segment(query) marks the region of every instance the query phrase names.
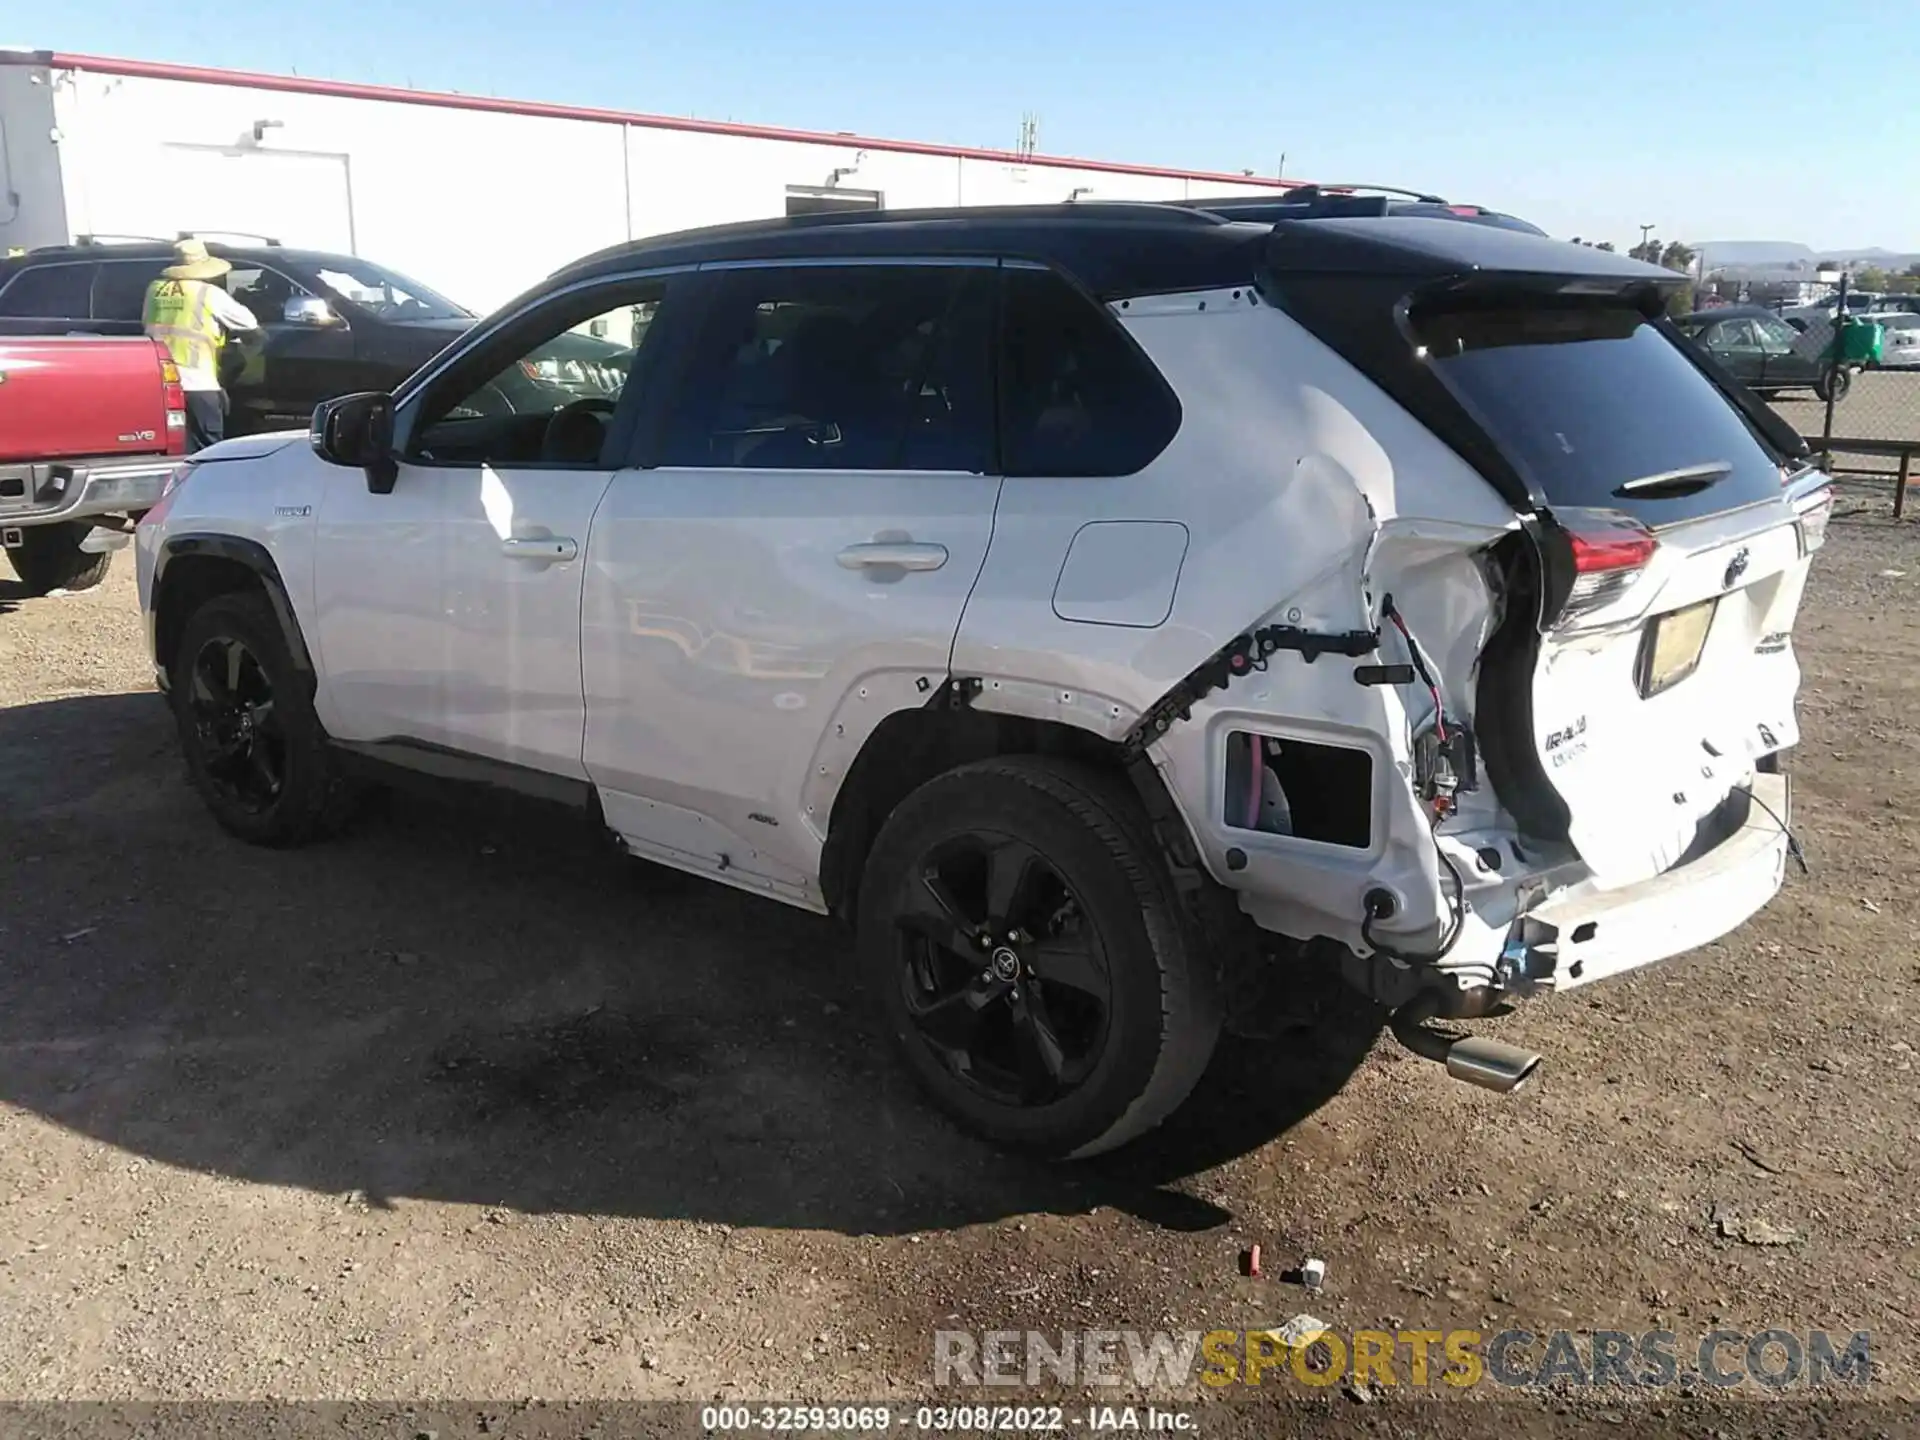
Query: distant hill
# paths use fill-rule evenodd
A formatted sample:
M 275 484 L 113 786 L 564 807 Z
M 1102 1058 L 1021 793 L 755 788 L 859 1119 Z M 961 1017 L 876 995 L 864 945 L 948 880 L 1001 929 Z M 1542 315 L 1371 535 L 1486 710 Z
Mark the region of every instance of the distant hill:
M 1703 253 L 1709 266 L 1786 267 L 1801 264 L 1810 266 L 1823 258 L 1861 264 L 1870 263 L 1889 269 L 1902 269 L 1911 264 L 1920 262 L 1920 252 L 1891 251 L 1880 247 L 1819 251 L 1797 242 L 1775 241 L 1734 241 L 1702 241 L 1693 248 Z
M 1716 241 L 1701 242 L 1693 248 L 1704 255 L 1708 265 L 1729 265 L 1783 267 L 1798 261 L 1813 262 L 1821 258 L 1839 258 L 1818 256 L 1804 244 L 1780 241 Z

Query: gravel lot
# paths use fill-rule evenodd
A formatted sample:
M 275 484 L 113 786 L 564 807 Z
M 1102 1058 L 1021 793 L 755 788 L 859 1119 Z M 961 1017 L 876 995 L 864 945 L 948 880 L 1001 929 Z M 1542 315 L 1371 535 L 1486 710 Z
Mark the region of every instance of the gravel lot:
M 1920 370 L 1860 372 L 1846 397 L 1835 405 L 1833 420 L 1833 436 L 1847 440 L 1920 440 Z M 1799 432 L 1816 440 L 1825 433 L 1826 406 L 1807 390 L 1796 390 L 1773 402 L 1773 408 Z M 1847 469 L 1893 473 L 1899 467 L 1897 458 L 1846 453 L 1842 448 L 1840 464 Z
M 1486 1028 L 1549 1057 L 1537 1086 L 1505 1100 L 1451 1082 L 1352 1016 L 1227 1043 L 1195 1102 L 1160 1136 L 1089 1169 L 1049 1169 L 1002 1157 L 950 1132 L 864 1036 L 839 934 L 828 922 L 623 862 L 541 818 L 396 797 L 338 842 L 296 854 L 252 851 L 220 836 L 180 781 L 169 724 L 148 683 L 128 556 L 94 593 L 26 601 L 0 568 L 0 1399 L 139 1398 L 926 1398 L 934 1328 L 1265 1326 L 1307 1309 L 1339 1327 L 1872 1331 L 1878 1398 L 1920 1399 L 1915 1027 L 1920 981 L 1907 828 L 1920 801 L 1920 562 L 1913 531 L 1874 511 L 1837 520 L 1798 630 L 1806 739 L 1794 759 L 1796 822 L 1813 863 L 1754 924 L 1690 959 L 1523 1011 Z M 1316 1396 L 1296 1432 L 1478 1433 L 1485 1390 L 1456 1403 L 1376 1391 L 1366 1409 L 1336 1391 Z M 1497 1404 L 1503 1433 L 1542 1433 L 1563 1421 L 1612 1428 L 1633 1397 L 1538 1394 Z M 1207 1433 L 1273 1432 L 1273 1386 L 1259 1397 L 1194 1394 Z M 1718 1433 L 1803 1434 L 1796 1405 L 1734 1405 Z M 1309 1253 L 1329 1262 L 1328 1287 L 1313 1297 L 1271 1274 Z M 1240 1251 L 1262 1244 L 1270 1277 L 1241 1276 Z

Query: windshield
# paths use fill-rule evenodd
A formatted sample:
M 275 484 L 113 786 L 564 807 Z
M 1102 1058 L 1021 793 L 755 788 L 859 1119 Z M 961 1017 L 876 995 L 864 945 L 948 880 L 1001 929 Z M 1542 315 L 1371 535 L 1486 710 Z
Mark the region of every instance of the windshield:
M 1509 460 L 1552 505 L 1622 509 L 1655 526 L 1777 496 L 1780 470 L 1737 411 L 1661 330 L 1636 310 L 1606 306 L 1541 304 L 1428 314 L 1416 324 L 1434 370 Z M 1622 492 L 1629 481 L 1707 466 L 1723 472 L 1711 487 L 1687 495 Z
M 323 286 L 337 296 L 384 319 L 397 320 L 473 319 L 471 313 L 420 284 L 381 267 L 357 260 L 350 263 L 339 261 L 316 270 L 316 276 Z

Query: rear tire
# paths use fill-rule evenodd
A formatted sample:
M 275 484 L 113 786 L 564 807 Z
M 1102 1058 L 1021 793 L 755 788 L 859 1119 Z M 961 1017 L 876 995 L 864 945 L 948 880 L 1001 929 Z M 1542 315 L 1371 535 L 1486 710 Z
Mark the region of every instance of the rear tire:
M 79 591 L 97 587 L 108 573 L 113 552 L 95 554 L 81 551 L 78 543 L 93 527 L 75 522 L 63 522 L 58 524 L 28 527 L 22 533 L 23 544 L 6 552 L 28 594 L 39 597 L 57 589 Z
M 1851 370 L 1842 364 L 1831 368 L 1814 386 L 1815 395 L 1823 402 L 1831 400 L 1836 403 L 1844 399 L 1850 390 L 1853 378 Z
M 1123 780 L 1098 768 L 1018 755 L 966 765 L 922 785 L 895 809 L 873 844 L 859 894 L 859 943 L 863 976 L 886 1030 L 929 1097 L 961 1125 L 1000 1145 L 1053 1157 L 1085 1158 L 1114 1148 L 1158 1125 L 1187 1097 L 1210 1059 L 1222 1022 L 1220 982 L 1182 906 L 1139 802 Z
M 341 775 L 312 704 L 311 677 L 298 671 L 271 603 L 260 591 L 217 594 L 192 614 L 185 624 L 169 677 L 169 695 L 190 782 L 224 830 L 250 843 L 272 847 L 294 847 L 333 832 L 348 818 L 356 792 Z

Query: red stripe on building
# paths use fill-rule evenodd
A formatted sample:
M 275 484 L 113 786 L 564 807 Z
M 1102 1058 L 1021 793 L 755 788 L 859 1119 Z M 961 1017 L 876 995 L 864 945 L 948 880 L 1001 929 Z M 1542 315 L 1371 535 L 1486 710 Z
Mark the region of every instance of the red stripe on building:
M 434 91 L 59 52 L 0 53 L 0 63 L 27 63 L 104 74 L 511 115 L 628 125 L 643 128 L 980 161 L 1280 189 L 1306 183 L 1256 176 L 1127 164 L 1110 161 L 1041 155 L 840 133 L 820 132 Z

